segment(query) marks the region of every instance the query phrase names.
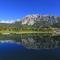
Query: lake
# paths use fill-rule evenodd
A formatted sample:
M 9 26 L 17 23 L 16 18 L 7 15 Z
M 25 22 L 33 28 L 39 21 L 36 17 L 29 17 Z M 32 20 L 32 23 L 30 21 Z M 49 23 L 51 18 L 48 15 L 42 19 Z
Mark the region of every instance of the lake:
M 10 35 L 0 35 L 0 60 L 60 60 L 60 36 L 52 36 L 54 37 L 50 36 L 42 36 L 39 34 L 31 34 L 25 35 L 27 34 L 23 35 L 19 35 L 13 34 L 15 35 L 12 34 Z
M 26 48 L 20 44 L 15 43 L 14 41 L 14 43 L 8 42 L 10 43 L 3 42 L 5 43 L 0 43 L 0 60 L 38 60 L 36 59 L 41 60 L 46 60 L 44 59 L 48 60 L 52 60 L 50 59 L 55 60 L 56 60 L 60 59 L 60 48 L 48 49 L 30 49 Z

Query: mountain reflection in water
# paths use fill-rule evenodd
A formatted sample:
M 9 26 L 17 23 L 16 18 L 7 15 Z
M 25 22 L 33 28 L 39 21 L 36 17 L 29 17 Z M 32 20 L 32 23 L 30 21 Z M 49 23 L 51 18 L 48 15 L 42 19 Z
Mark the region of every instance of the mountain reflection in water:
M 11 43 L 0 43 L 0 60 L 46 60 L 44 59 L 48 60 L 52 60 L 50 59 L 55 60 L 59 60 L 60 58 L 60 48 L 50 49 L 30 49 L 26 48 L 20 44 L 13 43 L 9 42 Z
M 5 40 L 12 40 L 16 42 L 18 42 L 19 45 L 20 43 L 26 47 L 28 48 L 59 48 L 60 47 L 60 36 L 51 36 L 51 35 L 46 35 L 46 34 L 45 35 L 43 34 L 43 35 L 42 34 L 10 34 L 10 35 L 0 35 L 0 40 L 6 41 Z M 46 36 L 45 35 L 46 35 Z
M 60 36 L 52 36 L 54 37 L 50 36 L 42 36 L 38 34 L 39 35 L 35 34 L 37 35 L 31 34 L 19 35 L 13 34 L 15 35 L 12 34 L 10 35 L 0 35 L 0 60 L 60 60 L 60 47 L 59 49 L 60 45 Z

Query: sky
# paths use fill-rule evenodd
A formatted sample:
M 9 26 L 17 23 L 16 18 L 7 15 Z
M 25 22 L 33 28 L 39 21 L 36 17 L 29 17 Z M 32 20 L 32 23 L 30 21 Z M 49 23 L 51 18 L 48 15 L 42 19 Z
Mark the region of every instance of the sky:
M 53 15 L 60 16 L 60 0 L 0 0 L 0 22 L 8 22 L 6 23 L 11 22 L 12 22 L 18 19 L 18 20 L 27 15 L 36 14 L 50 15 Z

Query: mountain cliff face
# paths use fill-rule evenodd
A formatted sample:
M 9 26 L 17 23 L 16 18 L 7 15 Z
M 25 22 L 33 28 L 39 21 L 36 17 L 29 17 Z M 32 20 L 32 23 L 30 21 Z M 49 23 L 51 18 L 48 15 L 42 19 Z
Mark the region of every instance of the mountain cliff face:
M 41 27 L 44 26 L 48 26 L 53 25 L 59 23 L 60 23 L 60 17 L 58 16 L 54 16 L 44 15 L 40 15 L 36 14 L 38 15 L 29 15 L 25 16 L 22 20 L 22 24 L 25 25 L 23 24 L 32 25 L 36 25 L 34 24 L 41 26 Z
M 45 27 L 51 27 L 49 26 L 54 27 L 59 27 L 60 29 L 60 16 L 55 16 L 43 15 L 35 14 L 33 15 L 28 15 L 24 17 L 19 21 L 13 22 L 15 23 L 9 23 L 11 24 L 7 23 L 0 23 L 0 27 L 16 27 L 21 28 L 22 26 L 25 27 L 23 26 L 27 27 L 26 26 L 38 27 L 36 28 Z

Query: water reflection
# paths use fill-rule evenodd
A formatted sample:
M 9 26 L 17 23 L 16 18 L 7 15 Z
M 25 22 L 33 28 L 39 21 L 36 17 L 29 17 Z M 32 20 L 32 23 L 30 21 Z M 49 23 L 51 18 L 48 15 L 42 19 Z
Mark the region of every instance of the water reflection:
M 49 60 L 56 60 L 60 59 L 60 49 L 59 48 L 55 49 L 28 49 L 21 45 L 22 44 L 10 43 L 0 43 L 0 60 L 46 60 L 44 59 Z
M 8 35 L 0 35 L 0 60 L 60 60 L 60 48 L 57 47 L 60 47 L 60 36 L 53 36 L 49 35 L 45 36 L 41 36 L 41 34 L 21 34 L 19 35 L 15 34 L 12 34 Z M 49 49 L 42 49 L 43 48 L 51 48 Z M 34 49 L 30 49 L 32 48 L 36 48 Z M 40 49 L 36 49 L 37 48 L 41 48 Z M 55 49 L 50 49 L 53 48 Z
M 45 35 L 42 36 L 42 34 L 16 34 L 4 35 L 0 34 L 0 40 L 8 40 L 8 41 L 13 40 L 11 41 L 12 43 L 14 39 L 15 42 L 18 42 L 18 44 L 22 44 L 24 46 L 28 48 L 56 48 L 60 47 L 60 36 L 57 36 Z M 4 41 L 2 41 L 2 42 L 3 42 Z

